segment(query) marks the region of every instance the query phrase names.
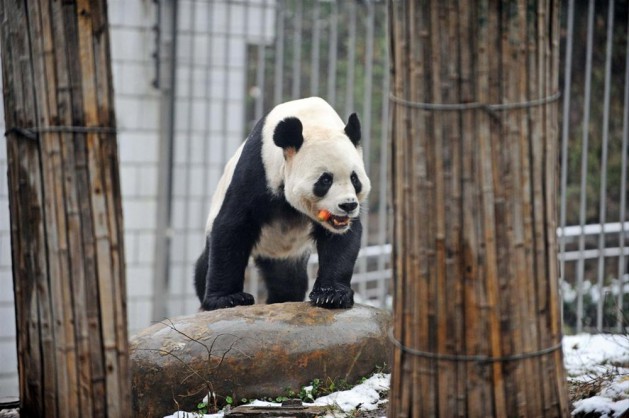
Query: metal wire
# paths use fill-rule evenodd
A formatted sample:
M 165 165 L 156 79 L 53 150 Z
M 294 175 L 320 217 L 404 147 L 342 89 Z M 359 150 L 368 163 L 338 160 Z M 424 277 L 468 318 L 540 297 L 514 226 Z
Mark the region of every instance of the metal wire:
M 582 142 L 581 167 L 580 197 L 579 202 L 579 224 L 583 230 L 586 220 L 586 200 L 587 196 L 586 189 L 588 170 L 589 127 L 590 119 L 590 109 L 592 74 L 593 39 L 594 29 L 594 0 L 590 0 L 588 8 L 586 63 L 585 87 L 583 107 L 584 105 L 584 112 L 582 122 L 583 131 Z M 578 260 L 577 281 L 576 287 L 577 293 L 576 333 L 582 332 L 583 326 L 583 284 L 585 271 L 584 258 L 582 257 Z M 582 233 L 579 237 L 579 252 L 583 254 L 585 247 L 585 237 Z
M 117 134 L 117 129 L 112 127 L 84 126 L 49 126 L 45 127 L 32 127 L 28 128 L 14 127 L 6 130 L 4 135 L 7 136 L 14 133 L 31 140 L 37 140 L 40 133 L 94 133 Z
M 313 5 L 312 14 L 312 20 L 313 28 L 312 33 L 311 64 L 312 66 L 310 84 L 310 94 L 313 96 L 319 94 L 319 80 L 320 50 L 321 19 L 320 16 L 320 2 L 316 1 Z
M 292 65 L 293 67 L 291 97 L 294 99 L 300 97 L 301 85 L 301 66 L 302 38 L 303 12 L 303 1 L 297 1 L 296 6 L 294 27 L 293 32 L 293 43 L 292 47 L 293 59 Z
M 327 98 L 329 103 L 334 107 L 336 107 L 336 88 L 337 90 L 336 81 L 337 62 L 338 24 L 338 5 L 336 0 L 332 0 L 330 3 L 330 10 L 328 20 L 329 30 L 328 55 L 327 82 Z
M 389 154 L 390 144 L 388 132 L 389 101 L 383 100 L 381 116 L 380 115 L 381 125 L 379 175 L 379 185 L 380 183 L 378 202 L 378 237 L 377 244 L 383 247 L 387 243 L 388 219 L 388 213 L 387 202 L 390 201 L 387 194 L 388 187 L 386 187 L 389 162 Z M 388 288 L 384 280 L 379 280 L 377 285 L 378 293 L 377 297 L 380 302 L 380 307 L 386 307 L 386 299 Z M 377 271 L 384 271 L 386 264 L 390 257 L 382 253 L 378 255 L 377 266 Z M 382 91 L 389 91 L 390 85 L 390 72 L 385 70 L 382 83 Z M 389 69 L 389 55 L 388 44 L 386 42 L 384 58 L 385 60 L 384 67 Z M 388 26 L 389 22 L 388 11 L 386 7 L 384 20 L 385 28 L 385 33 L 388 33 Z
M 280 103 L 283 101 L 284 59 L 284 44 L 285 46 L 284 37 L 285 27 L 284 23 L 285 15 L 285 10 L 284 5 L 278 2 L 275 9 L 277 33 L 275 45 L 275 61 L 274 80 L 273 84 L 274 90 L 273 103 Z
M 391 93 L 389 96 L 391 101 L 397 104 L 419 109 L 423 110 L 442 111 L 460 111 L 480 109 L 485 110 L 491 113 L 496 112 L 509 110 L 529 108 L 546 104 L 556 101 L 561 97 L 561 92 L 556 92 L 553 95 L 538 99 L 522 102 L 495 104 L 486 104 L 478 102 L 462 103 L 438 103 L 416 102 L 400 98 Z
M 371 137 L 372 121 L 371 115 L 372 101 L 373 70 L 374 58 L 374 7 L 372 2 L 369 1 L 365 3 L 367 14 L 364 18 L 365 38 L 366 43 L 365 48 L 364 68 L 365 72 L 363 88 L 363 98 L 362 102 L 363 106 L 361 118 L 362 134 L 361 142 L 364 152 L 364 162 L 367 173 L 371 173 L 371 145 L 372 141 Z M 361 247 L 366 247 L 370 240 L 370 227 L 367 212 L 363 210 L 361 217 L 363 227 L 363 231 L 361 239 Z M 366 274 L 368 269 L 368 261 L 366 257 L 359 260 L 359 273 Z M 359 292 L 364 296 L 367 292 L 367 282 L 364 281 L 359 284 Z
M 566 53 L 564 73 L 564 86 L 563 109 L 562 125 L 561 148 L 561 165 L 560 208 L 560 225 L 562 236 L 565 236 L 566 220 L 567 178 L 568 145 L 569 139 L 569 117 L 571 90 L 572 62 L 573 39 L 574 27 L 574 0 L 571 0 L 568 5 L 567 29 L 566 40 Z M 563 237 L 560 241 L 560 278 L 565 281 L 565 262 L 564 257 L 566 249 L 566 241 Z M 563 303 L 560 306 L 562 324 L 564 316 L 564 308 Z M 563 301 L 563 291 L 560 285 L 559 292 Z
M 388 336 L 392 343 L 399 349 L 406 353 L 416 356 L 437 360 L 459 362 L 495 363 L 496 362 L 509 362 L 537 357 L 549 354 L 562 348 L 562 343 L 560 342 L 552 346 L 542 349 L 530 352 L 516 354 L 496 357 L 483 355 L 467 355 L 449 354 L 437 353 L 419 350 L 403 345 L 400 341 L 394 338 L 392 326 L 388 331 Z
M 608 156 L 609 128 L 610 99 L 611 71 L 611 62 L 613 42 L 614 12 L 614 0 L 609 0 L 607 23 L 607 33 L 604 90 L 603 123 L 600 178 L 599 203 L 599 221 L 602 230 L 606 222 L 606 199 Z M 598 241 L 599 252 L 597 275 L 597 284 L 600 294 L 603 295 L 603 287 L 605 263 L 605 258 L 602 251 L 605 246 L 605 234 L 599 234 Z M 597 331 L 601 332 L 603 328 L 603 308 L 604 298 L 600 297 L 597 303 L 596 327 Z
M 624 324 L 623 309 L 622 310 L 624 294 L 623 279 L 626 269 L 624 252 L 625 248 L 625 238 L 627 231 L 625 224 L 626 214 L 627 174 L 627 160 L 629 136 L 629 42 L 627 42 L 625 54 L 625 82 L 623 112 L 623 124 L 621 152 L 621 174 L 620 197 L 619 220 L 620 220 L 619 247 L 620 253 L 618 261 L 618 280 L 619 289 L 617 299 L 616 322 L 616 330 L 622 333 Z

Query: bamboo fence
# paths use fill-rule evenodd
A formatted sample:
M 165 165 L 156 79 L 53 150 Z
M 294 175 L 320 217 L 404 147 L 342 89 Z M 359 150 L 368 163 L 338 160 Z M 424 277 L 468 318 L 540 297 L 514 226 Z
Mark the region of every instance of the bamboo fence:
M 0 30 L 7 144 L 12 255 L 17 321 L 18 360 L 22 416 L 71 417 L 103 416 L 126 417 L 131 409 L 126 316 L 122 207 L 119 180 L 106 0 L 55 1 L 51 0 L 3 0 L 0 4 Z
M 389 417 L 556 417 L 569 415 L 562 358 L 555 233 L 558 124 L 559 1 L 440 1 L 390 1 L 389 8 L 392 67 L 391 113 L 394 222 L 394 326 L 391 337 L 395 344 Z

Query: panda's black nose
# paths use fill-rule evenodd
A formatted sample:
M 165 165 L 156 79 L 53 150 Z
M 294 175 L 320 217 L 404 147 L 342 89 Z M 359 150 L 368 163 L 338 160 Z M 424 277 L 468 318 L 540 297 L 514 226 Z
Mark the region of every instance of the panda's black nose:
M 356 202 L 350 202 L 346 203 L 342 203 L 338 205 L 340 207 L 339 208 L 348 213 L 352 212 L 358 205 L 358 203 Z

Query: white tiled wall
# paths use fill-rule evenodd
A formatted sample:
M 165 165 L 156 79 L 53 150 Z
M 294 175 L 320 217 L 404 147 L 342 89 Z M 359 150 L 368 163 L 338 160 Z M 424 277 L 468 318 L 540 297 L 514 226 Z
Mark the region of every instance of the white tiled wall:
M 123 200 L 125 236 L 125 253 L 127 269 L 127 281 L 129 332 L 134 333 L 150 324 L 154 253 L 156 232 L 157 180 L 158 165 L 160 92 L 151 85 L 156 75 L 155 64 L 151 54 L 156 50 L 154 27 L 156 23 L 156 7 L 154 2 L 146 0 L 109 0 L 109 17 L 111 28 L 112 52 L 112 64 L 114 80 L 116 113 L 118 130 L 119 154 Z
M 0 396 L 16 396 L 18 391 L 17 362 L 17 356 L 15 340 L 16 331 L 15 326 L 14 300 L 12 279 L 10 241 L 10 229 L 7 175 L 7 153 L 4 135 L 0 135 Z M 0 117 L 0 132 L 5 132 L 4 116 Z M 4 115 L 4 103 L 0 100 L 0 114 Z

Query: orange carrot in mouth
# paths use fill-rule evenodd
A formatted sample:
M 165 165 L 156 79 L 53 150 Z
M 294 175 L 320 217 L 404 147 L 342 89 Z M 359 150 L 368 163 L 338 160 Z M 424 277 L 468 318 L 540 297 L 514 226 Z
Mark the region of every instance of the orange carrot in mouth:
M 331 214 L 330 212 L 324 209 L 323 209 L 319 211 L 317 217 L 319 221 L 324 222 L 328 220 L 330 218 Z

